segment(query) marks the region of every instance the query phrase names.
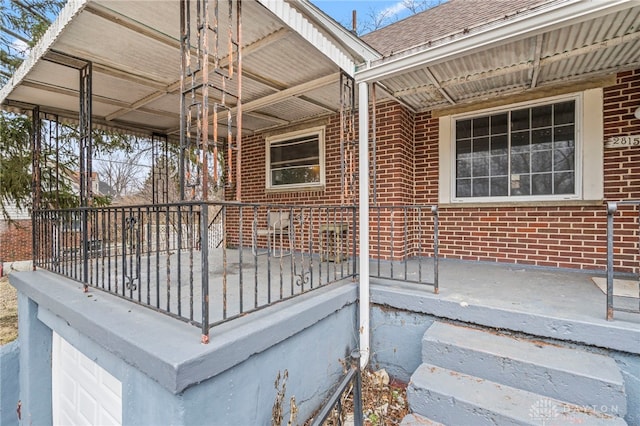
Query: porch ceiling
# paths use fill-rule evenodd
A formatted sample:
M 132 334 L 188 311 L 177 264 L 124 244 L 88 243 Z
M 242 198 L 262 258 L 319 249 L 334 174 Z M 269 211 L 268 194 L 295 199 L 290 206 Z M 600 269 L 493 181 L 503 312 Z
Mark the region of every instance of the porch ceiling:
M 606 2 L 550 2 L 542 7 L 513 17 L 504 17 L 505 21 L 465 29 L 459 33 L 432 40 L 424 44 L 373 62 L 370 66 L 361 67 L 355 76 L 362 81 L 377 81 L 384 87 L 386 92 L 415 111 L 422 111 L 462 106 L 467 104 L 490 100 L 539 88 L 550 88 L 569 85 L 573 82 L 591 79 L 596 80 L 623 70 L 640 68 L 640 1 L 616 1 Z M 531 24 L 537 19 L 540 24 Z
M 37 104 L 42 110 L 72 117 L 78 114 L 79 62 L 70 61 L 68 56 L 93 62 L 93 107 L 94 125 L 140 131 L 144 133 L 158 132 L 178 135 L 180 125 L 180 2 L 176 0 L 153 1 L 71 0 L 65 7 L 60 16 L 6 86 L 0 92 L 0 102 L 6 108 L 26 108 Z M 339 70 L 353 74 L 356 64 L 378 56 L 373 50 L 343 30 L 336 31 L 334 23 L 319 14 L 316 8 L 307 1 L 289 2 L 261 0 L 242 3 L 242 46 L 243 76 L 242 81 L 243 131 L 250 133 L 298 121 L 310 120 L 339 110 Z M 221 1 L 219 28 L 227 32 L 227 2 Z M 221 65 L 228 62 L 228 48 L 225 41 L 220 47 Z M 192 1 L 192 43 L 195 47 L 195 5 Z M 226 104 L 235 112 L 236 99 L 228 95 Z M 209 102 L 220 102 L 220 95 L 213 92 Z M 238 92 L 234 82 L 227 90 L 234 96 Z M 221 113 L 220 125 L 226 124 L 226 116 Z M 210 78 L 217 78 L 214 70 Z

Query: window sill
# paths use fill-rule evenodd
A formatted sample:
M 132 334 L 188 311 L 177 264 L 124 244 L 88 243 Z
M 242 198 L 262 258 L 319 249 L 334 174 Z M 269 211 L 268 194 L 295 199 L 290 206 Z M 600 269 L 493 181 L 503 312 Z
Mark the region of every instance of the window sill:
M 265 191 L 266 194 L 280 194 L 284 193 L 305 192 L 321 192 L 325 191 L 325 185 L 321 185 L 319 186 L 301 186 L 297 187 L 279 188 L 266 188 Z
M 533 201 L 506 201 L 494 202 L 490 201 L 486 202 L 467 202 L 441 203 L 437 206 L 440 208 L 459 208 L 498 207 L 561 207 L 574 206 L 578 207 L 595 206 L 602 206 L 604 202 L 603 198 L 598 200 L 555 200 Z

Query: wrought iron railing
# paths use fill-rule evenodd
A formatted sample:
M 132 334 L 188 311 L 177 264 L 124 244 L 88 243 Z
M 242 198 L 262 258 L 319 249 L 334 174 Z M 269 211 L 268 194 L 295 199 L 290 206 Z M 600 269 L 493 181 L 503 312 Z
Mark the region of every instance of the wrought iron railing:
M 83 283 L 86 289 L 95 287 L 203 328 L 203 340 L 207 339 L 209 328 L 214 325 L 356 274 L 356 207 L 324 206 L 292 206 L 259 204 L 183 202 L 179 203 L 133 206 L 116 206 L 62 210 L 40 210 L 34 212 L 34 265 Z M 208 241 L 222 231 L 220 243 Z
M 363 425 L 363 409 L 362 380 L 361 371 L 359 367 L 359 357 L 355 356 L 352 360 L 352 364 L 341 381 L 335 388 L 318 412 L 311 421 L 311 426 L 342 425 L 346 424 Z M 353 414 L 353 422 L 346 422 L 347 414 Z
M 438 211 L 437 206 L 416 205 L 404 205 L 394 206 L 376 205 L 370 207 L 370 235 L 371 247 L 370 254 L 373 259 L 370 269 L 370 276 L 380 278 L 431 285 L 438 294 L 439 249 L 438 232 Z
M 636 283 L 634 293 L 632 285 L 628 292 L 618 294 L 614 291 L 615 259 L 616 250 L 613 243 L 616 239 L 615 230 L 615 215 L 623 209 L 625 218 L 621 218 L 620 224 L 629 223 L 630 220 L 636 221 L 635 230 L 623 230 L 618 227 L 618 243 L 626 248 L 627 254 L 619 257 L 629 257 L 628 253 L 637 253 L 640 244 L 637 233 L 640 222 L 640 200 L 626 200 L 614 202 L 607 202 L 607 255 L 606 278 L 606 318 L 611 321 L 616 311 L 640 314 L 640 283 Z M 632 259 L 629 265 L 618 265 L 627 272 L 631 272 L 637 282 L 638 280 L 637 259 Z M 619 253 L 625 249 L 618 249 Z M 627 206 L 630 210 L 626 211 Z

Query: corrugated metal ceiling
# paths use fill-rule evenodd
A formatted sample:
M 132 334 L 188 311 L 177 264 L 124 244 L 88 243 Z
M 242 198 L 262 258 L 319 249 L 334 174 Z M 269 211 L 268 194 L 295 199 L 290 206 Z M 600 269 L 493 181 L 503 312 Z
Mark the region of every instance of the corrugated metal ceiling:
M 471 103 L 510 94 L 517 90 L 528 90 L 540 86 L 561 85 L 580 76 L 591 77 L 603 76 L 622 70 L 640 67 L 640 7 L 633 8 L 577 23 L 517 40 L 505 42 L 501 45 L 430 65 L 427 69 L 415 69 L 405 73 L 381 80 L 382 84 L 392 92 L 393 96 L 409 105 L 416 111 L 422 111 Z
M 124 128 L 142 127 L 159 132 L 175 132 L 179 129 L 180 33 L 179 1 L 130 2 L 107 0 L 89 1 L 67 25 L 61 35 L 48 46 L 50 50 L 93 62 L 93 110 L 95 122 Z M 250 132 L 324 115 L 339 110 L 339 94 L 337 90 L 322 91 L 323 87 L 339 80 L 339 68 L 332 59 L 321 54 L 316 46 L 291 29 L 257 1 L 242 2 L 243 85 L 242 102 L 254 115 L 243 122 L 244 130 Z M 40 105 L 42 110 L 71 115 L 77 114 L 79 77 L 76 69 L 39 59 L 4 101 L 13 105 Z M 227 2 L 220 2 L 219 28 L 225 35 L 228 29 Z M 236 107 L 237 86 L 235 82 L 227 86 L 226 106 Z M 287 10 L 296 25 L 311 25 L 295 9 Z M 220 59 L 226 57 L 229 49 L 226 41 L 218 46 Z M 220 102 L 221 92 L 210 89 L 210 103 Z M 195 10 L 191 10 L 192 39 L 195 46 Z M 254 102 L 269 95 L 270 102 L 255 106 Z M 325 41 L 327 32 L 315 32 L 316 36 Z M 363 61 L 361 57 L 352 57 L 353 63 Z M 306 90 L 295 90 L 300 84 L 305 84 Z M 221 116 L 220 125 L 226 125 L 226 118 Z M 217 48 L 211 42 L 210 55 Z M 320 79 L 321 85 L 309 83 Z M 333 76 L 331 81 L 326 81 L 327 76 Z M 208 35 L 213 41 L 213 31 Z M 212 71 L 211 80 L 217 76 Z
M 501 44 L 462 55 L 453 55 L 424 67 L 379 80 L 392 95 L 416 111 L 421 111 L 471 103 L 537 87 L 563 84 L 578 76 L 596 76 L 640 66 L 640 6 L 539 33 L 504 40 Z M 178 133 L 179 125 L 179 90 L 180 68 L 179 41 L 179 2 L 172 0 L 148 2 L 91 1 L 71 20 L 58 38 L 49 47 L 55 51 L 92 61 L 95 124 L 129 128 L 142 128 L 149 131 Z M 302 35 L 292 30 L 258 1 L 242 2 L 243 24 L 243 84 L 242 103 L 247 114 L 242 127 L 247 132 L 264 130 L 326 115 L 339 109 L 339 64 L 343 57 L 330 59 L 319 51 L 321 47 L 309 42 L 309 37 L 331 37 L 325 28 Z M 10 104 L 35 104 L 47 110 L 72 114 L 78 110 L 78 70 L 39 59 L 6 98 Z M 312 25 L 301 15 L 292 20 L 294 25 Z M 227 96 L 229 107 L 235 107 L 235 97 Z M 223 9 L 221 28 L 226 28 L 226 13 Z M 225 56 L 228 48 L 220 45 L 220 56 Z M 220 95 L 212 92 L 211 102 L 217 102 Z M 300 13 L 300 5 L 285 13 Z M 238 89 L 234 86 L 227 89 L 234 96 Z M 355 63 L 364 60 L 354 56 Z

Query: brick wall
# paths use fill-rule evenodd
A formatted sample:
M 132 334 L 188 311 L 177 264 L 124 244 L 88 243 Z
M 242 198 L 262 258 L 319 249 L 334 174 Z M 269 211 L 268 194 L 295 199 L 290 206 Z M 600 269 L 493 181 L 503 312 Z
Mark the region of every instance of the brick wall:
M 601 205 L 565 206 L 559 205 L 534 207 L 440 207 L 440 254 L 448 258 L 506 262 L 540 266 L 587 269 L 603 269 L 606 264 L 606 209 Z M 604 89 L 604 115 L 605 139 L 614 135 L 640 134 L 640 122 L 632 117 L 640 102 L 640 70 L 618 73 L 616 85 Z M 416 203 L 437 203 L 438 158 L 438 120 L 425 113 L 416 117 Z M 640 199 L 640 147 L 620 149 L 606 149 L 604 158 L 605 200 Z M 624 208 L 616 220 L 616 265 L 618 270 L 635 271 L 638 259 L 638 223 L 632 208 Z
M 590 269 L 603 269 L 606 263 L 606 208 L 602 205 L 585 204 L 581 205 L 556 203 L 558 205 L 496 207 L 440 206 L 440 254 L 445 258 L 504 262 L 551 267 Z M 438 203 L 438 120 L 429 112 L 413 115 L 398 104 L 388 101 L 377 104 L 377 203 L 382 206 L 414 204 L 430 205 Z M 271 193 L 265 192 L 265 138 L 259 135 L 243 139 L 243 163 L 247 172 L 243 178 L 242 201 L 293 204 L 340 204 L 340 162 L 339 117 L 335 115 L 326 122 L 326 145 L 327 185 L 323 190 Z M 371 216 L 371 233 L 372 255 L 387 258 L 429 254 L 432 248 L 432 217 L 427 209 L 419 213 L 385 209 Z M 640 70 L 618 73 L 616 85 L 604 89 L 604 116 L 605 136 L 640 134 L 640 122 L 632 117 L 640 102 Z M 606 149 L 604 157 L 604 186 L 606 200 L 640 199 L 640 147 L 620 149 Z M 638 260 L 638 214 L 630 208 L 623 208 L 617 219 L 616 232 L 617 270 L 633 271 Z M 234 195 L 229 191 L 228 200 Z
M 0 220 L 0 261 L 7 262 L 27 260 L 32 260 L 32 227 L 31 220 L 17 220 L 10 223 L 5 220 Z

